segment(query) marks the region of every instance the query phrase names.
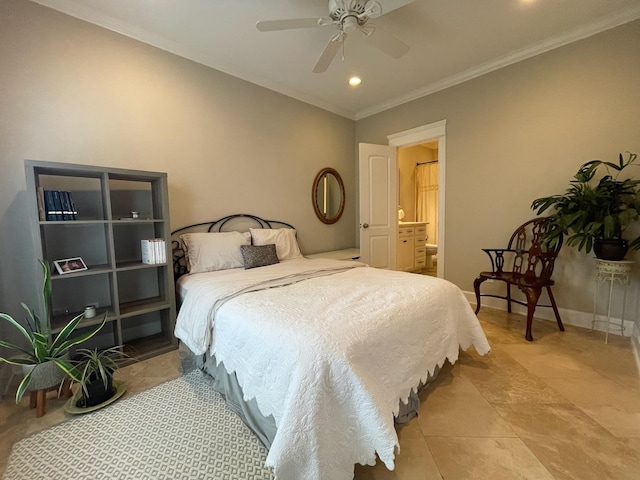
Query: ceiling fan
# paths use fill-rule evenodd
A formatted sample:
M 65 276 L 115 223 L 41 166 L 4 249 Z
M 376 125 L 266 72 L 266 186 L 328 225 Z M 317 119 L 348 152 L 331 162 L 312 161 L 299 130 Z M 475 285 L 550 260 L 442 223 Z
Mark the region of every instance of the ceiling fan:
M 393 58 L 399 58 L 408 52 L 410 47 L 390 33 L 372 24 L 368 24 L 369 18 L 377 18 L 390 11 L 413 1 L 399 1 L 387 0 L 393 7 L 383 11 L 381 4 L 375 0 L 329 0 L 329 17 L 305 18 L 259 21 L 256 25 L 257 29 L 262 32 L 315 27 L 334 26 L 338 31 L 329 41 L 319 58 L 313 70 L 314 74 L 326 71 L 340 49 L 348 35 L 357 32 L 361 33 L 368 42 Z

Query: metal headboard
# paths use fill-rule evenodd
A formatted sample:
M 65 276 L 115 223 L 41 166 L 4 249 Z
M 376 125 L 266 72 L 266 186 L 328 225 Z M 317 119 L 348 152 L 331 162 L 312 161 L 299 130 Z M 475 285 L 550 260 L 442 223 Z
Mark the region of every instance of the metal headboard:
M 267 220 L 257 216 L 248 214 L 234 214 L 212 221 L 199 223 L 183 227 L 174 231 L 171 233 L 174 280 L 176 281 L 183 275 L 187 273 L 187 269 L 185 255 L 182 244 L 179 238 L 183 233 L 209 232 L 227 232 L 232 231 L 245 232 L 252 228 L 295 228 L 287 223 L 275 220 Z

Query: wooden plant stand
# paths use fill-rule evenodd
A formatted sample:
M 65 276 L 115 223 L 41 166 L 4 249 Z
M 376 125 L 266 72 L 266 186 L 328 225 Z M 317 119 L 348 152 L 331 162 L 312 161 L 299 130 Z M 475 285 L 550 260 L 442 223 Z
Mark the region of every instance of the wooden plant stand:
M 36 408 L 36 417 L 42 417 L 46 412 L 46 404 L 47 398 L 46 396 L 49 391 L 60 391 L 59 397 L 66 399 L 70 398 L 72 394 L 69 381 L 66 378 L 62 383 L 48 388 L 30 391 L 30 408 Z

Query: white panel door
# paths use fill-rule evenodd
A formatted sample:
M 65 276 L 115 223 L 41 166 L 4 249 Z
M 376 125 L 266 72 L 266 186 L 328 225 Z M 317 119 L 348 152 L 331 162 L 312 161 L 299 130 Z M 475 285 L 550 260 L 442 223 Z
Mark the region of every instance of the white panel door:
M 359 222 L 360 232 L 360 260 L 373 267 L 396 270 L 397 197 L 396 166 L 396 147 L 361 143 L 359 147 L 359 194 L 360 216 Z

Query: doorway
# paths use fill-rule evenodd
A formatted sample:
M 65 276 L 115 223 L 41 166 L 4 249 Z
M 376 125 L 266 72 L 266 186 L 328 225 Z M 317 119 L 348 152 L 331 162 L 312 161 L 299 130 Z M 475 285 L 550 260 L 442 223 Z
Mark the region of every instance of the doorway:
M 405 213 L 405 221 L 427 221 L 430 233 L 427 242 L 429 253 L 435 256 L 432 269 L 430 273 L 442 278 L 444 273 L 445 230 L 444 225 L 445 199 L 446 133 L 446 120 L 437 122 L 387 136 L 390 145 L 398 148 L 398 176 L 397 181 L 398 191 L 404 190 L 404 194 L 399 193 L 399 201 L 398 205 L 402 206 Z M 426 212 L 418 212 L 417 193 L 415 188 L 418 163 L 431 166 L 434 159 L 437 171 L 436 175 L 437 179 L 427 182 L 424 194 L 431 198 L 431 212 L 427 206 Z M 437 187 L 437 195 L 433 190 L 434 182 Z M 429 173 L 433 175 L 433 169 L 429 167 Z M 410 193 L 412 184 L 414 193 Z M 401 202 L 407 202 L 406 206 Z
M 422 246 L 426 256 L 424 266 L 420 273 L 432 276 L 437 276 L 438 241 L 438 173 L 439 169 L 438 152 L 438 141 L 432 141 L 425 143 L 397 149 L 398 202 L 399 220 L 403 222 L 416 222 L 426 224 L 426 244 Z

